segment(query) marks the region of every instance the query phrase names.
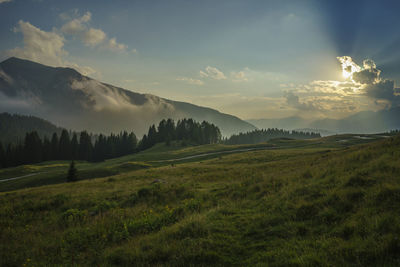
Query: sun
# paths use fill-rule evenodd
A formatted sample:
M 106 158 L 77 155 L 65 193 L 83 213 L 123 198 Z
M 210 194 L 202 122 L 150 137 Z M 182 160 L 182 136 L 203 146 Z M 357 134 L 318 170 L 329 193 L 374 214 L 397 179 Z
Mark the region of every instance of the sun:
M 354 62 L 351 57 L 347 56 L 342 56 L 344 57 L 338 57 L 336 58 L 340 61 L 342 68 L 342 76 L 346 79 L 351 79 L 354 72 L 358 72 L 361 70 L 360 66 L 359 66 L 355 63 Z

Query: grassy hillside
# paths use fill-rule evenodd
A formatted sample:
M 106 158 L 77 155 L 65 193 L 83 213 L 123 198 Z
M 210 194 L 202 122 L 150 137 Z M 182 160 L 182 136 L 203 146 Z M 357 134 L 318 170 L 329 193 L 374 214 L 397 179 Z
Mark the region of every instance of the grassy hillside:
M 400 263 L 400 136 L 365 144 L 353 144 L 372 140 L 353 136 L 342 136 L 310 141 L 277 140 L 274 145 L 282 149 L 254 151 L 198 158 L 186 163 L 153 165 L 146 154 L 132 156 L 142 158 L 141 164 L 150 164 L 151 168 L 128 169 L 110 177 L 24 189 L 0 194 L 0 258 L 3 266 L 79 265 L 83 266 L 134 265 L 205 265 L 336 266 L 340 265 L 371 266 L 394 266 Z M 195 148 L 171 150 L 159 147 L 163 152 L 152 152 L 158 155 L 157 160 L 176 158 L 181 155 L 194 155 Z M 101 163 L 104 167 L 133 162 L 128 158 Z

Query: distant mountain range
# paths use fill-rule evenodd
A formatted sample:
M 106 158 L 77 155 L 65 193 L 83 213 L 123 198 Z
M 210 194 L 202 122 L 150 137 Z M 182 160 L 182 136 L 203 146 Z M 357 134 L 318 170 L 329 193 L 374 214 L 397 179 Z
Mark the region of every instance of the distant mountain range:
M 8 112 L 32 115 L 40 117 L 72 130 L 87 130 L 91 132 L 100 132 L 104 133 L 117 132 L 124 130 L 133 131 L 139 136 L 145 133 L 151 124 L 155 124 L 165 118 L 179 119 L 184 118 L 192 118 L 198 121 L 205 120 L 215 124 L 220 128 L 223 135 L 228 136 L 232 134 L 252 130 L 256 128 L 251 124 L 231 115 L 225 114 L 213 109 L 161 98 L 154 95 L 137 93 L 107 84 L 82 75 L 74 69 L 68 68 L 56 68 L 13 57 L 0 63 L 0 112 Z
M 282 128 L 292 130 L 299 129 L 317 132 L 323 135 L 327 135 L 345 133 L 373 133 L 384 132 L 397 129 L 400 129 L 400 107 L 395 107 L 390 109 L 377 111 L 378 112 L 370 111 L 363 111 L 341 119 L 324 119 L 312 121 L 297 117 L 290 117 L 279 119 L 269 119 L 247 120 L 258 128 Z

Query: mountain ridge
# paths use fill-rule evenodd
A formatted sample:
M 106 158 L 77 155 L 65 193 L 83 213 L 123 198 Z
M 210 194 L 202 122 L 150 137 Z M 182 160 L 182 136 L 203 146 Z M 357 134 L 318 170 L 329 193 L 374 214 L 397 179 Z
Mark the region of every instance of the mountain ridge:
M 109 84 L 101 82 L 81 74 L 72 68 L 52 67 L 28 60 L 12 57 L 0 63 L 0 112 L 10 112 L 37 116 L 73 130 L 88 130 L 92 132 L 118 132 L 122 130 L 133 131 L 139 135 L 145 133 L 150 125 L 166 118 L 180 119 L 187 118 L 192 118 L 198 121 L 206 120 L 217 125 L 225 136 L 240 132 L 256 129 L 255 126 L 232 115 L 226 114 L 214 109 L 200 106 L 189 103 L 162 98 L 151 94 L 142 94 Z
M 314 120 L 309 120 L 296 116 L 289 117 L 278 119 L 251 119 L 247 121 L 259 128 L 281 128 L 290 130 L 303 129 L 318 129 L 318 132 L 324 135 L 352 133 L 356 134 L 385 132 L 397 129 L 400 129 L 400 107 L 391 107 L 393 108 L 376 111 L 362 111 L 341 119 L 335 119 L 329 118 Z

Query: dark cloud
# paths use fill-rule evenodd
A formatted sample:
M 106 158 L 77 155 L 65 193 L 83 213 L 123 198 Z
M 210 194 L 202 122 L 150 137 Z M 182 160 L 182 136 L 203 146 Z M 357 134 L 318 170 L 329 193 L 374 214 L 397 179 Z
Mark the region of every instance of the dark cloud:
M 365 95 L 371 98 L 379 100 L 385 100 L 389 101 L 391 106 L 395 105 L 396 106 L 400 104 L 400 100 L 399 89 L 395 87 L 394 80 L 384 79 L 380 78 L 381 70 L 377 69 L 376 65 L 374 61 L 370 59 L 363 60 L 363 67 L 359 71 L 355 71 L 352 75 L 353 81 L 362 85 Z
M 300 102 L 299 96 L 295 95 L 293 92 L 289 91 L 287 91 L 286 93 L 285 91 L 285 96 L 287 104 L 290 106 L 300 110 L 312 110 L 316 109 L 314 105 L 311 103 Z
M 390 101 L 392 105 L 396 105 L 400 104 L 399 88 L 395 88 L 393 80 L 385 80 L 387 79 L 371 84 L 367 84 L 364 89 L 366 95 L 372 98 L 381 99 Z
M 354 81 L 363 84 L 371 84 L 376 82 L 379 80 L 380 70 L 379 70 L 375 68 L 371 68 L 367 69 L 364 69 L 358 72 L 353 73 L 353 77 L 352 75 Z

